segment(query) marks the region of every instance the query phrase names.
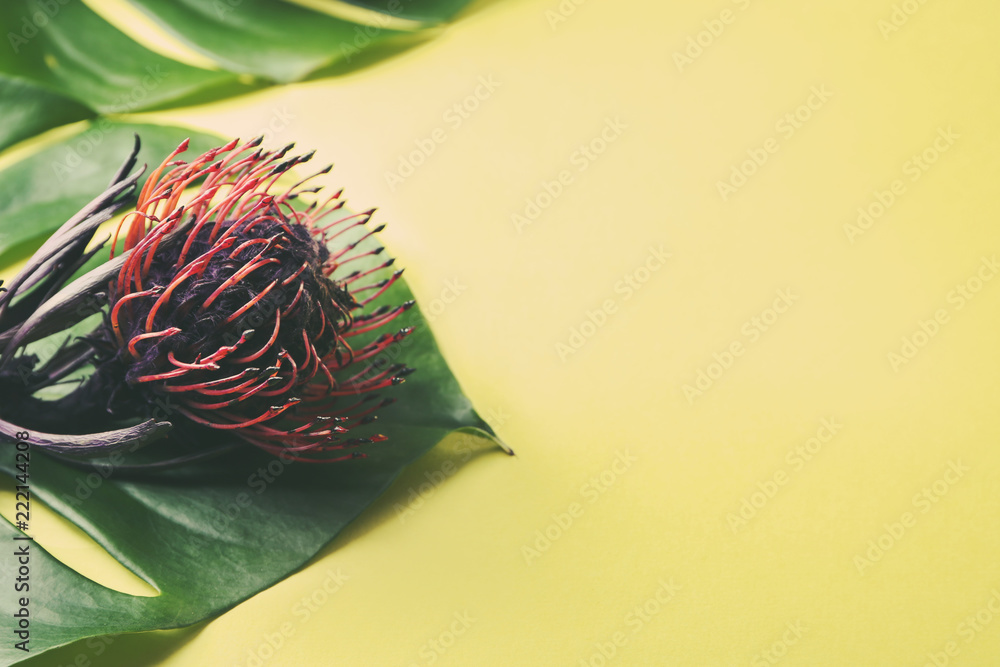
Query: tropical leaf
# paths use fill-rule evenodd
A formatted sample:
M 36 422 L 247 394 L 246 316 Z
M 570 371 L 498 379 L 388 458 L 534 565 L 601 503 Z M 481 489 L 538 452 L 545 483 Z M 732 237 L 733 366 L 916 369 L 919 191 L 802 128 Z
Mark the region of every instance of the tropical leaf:
M 92 117 L 96 113 L 78 102 L 51 92 L 35 83 L 0 74 L 0 150 L 54 127 Z
M 380 411 L 379 421 L 365 428 L 388 436 L 389 441 L 362 447 L 367 458 L 336 465 L 285 462 L 250 447 L 241 447 L 223 457 L 185 468 L 141 474 L 119 468 L 92 490 L 81 483 L 94 469 L 73 467 L 34 451 L 30 465 L 31 494 L 82 529 L 126 567 L 161 592 L 153 597 L 133 596 L 100 586 L 49 555 L 40 544 L 31 546 L 31 567 L 32 587 L 31 654 L 24 654 L 8 641 L 0 645 L 0 661 L 7 665 L 73 641 L 93 636 L 186 626 L 223 612 L 300 568 L 385 490 L 404 468 L 454 430 L 470 431 L 489 438 L 493 433 L 462 393 L 417 307 L 403 314 L 399 326 L 415 326 L 415 332 L 384 352 L 387 364 L 400 358 L 419 371 L 391 390 L 397 402 Z M 8 177 L 22 179 L 4 193 L 17 199 L 0 212 L 0 239 L 38 243 L 38 233 L 58 227 L 67 212 L 77 208 L 89 185 L 101 192 L 127 151 L 133 132 L 141 132 L 146 162 L 177 144 L 185 131 L 178 128 L 105 123 L 100 140 L 73 173 L 73 187 L 45 188 L 40 182 L 51 179 L 50 166 L 87 133 L 62 141 L 10 168 L 0 178 L 5 189 Z M 4 635 L 12 638 L 16 599 L 8 594 L 0 605 Z M 385 296 L 394 304 L 413 298 L 409 288 L 399 279 Z M 0 447 L 0 471 L 16 475 L 13 447 Z M 5 581 L 14 580 L 16 559 L 3 558 L 0 565 Z M 21 532 L 3 520 L 0 531 L 9 544 Z M 221 143 L 206 135 L 195 135 L 197 144 Z M 18 230 L 30 220 L 30 235 Z M 370 269 L 382 260 L 370 256 Z
M 178 100 L 201 90 L 234 80 L 237 76 L 230 72 L 205 70 L 180 63 L 150 51 L 116 29 L 78 0 L 71 0 L 63 4 L 38 0 L 11 0 L 0 5 L 0 25 L 11 26 L 8 37 L 12 48 L 0 50 L 0 72 L 28 81 L 77 101 L 97 112 L 131 112 Z
M 121 563 L 161 592 L 157 597 L 138 597 L 111 590 L 86 578 L 48 554 L 40 544 L 32 547 L 32 577 L 46 585 L 32 587 L 32 651 L 28 655 L 6 643 L 0 649 L 0 661 L 7 665 L 86 637 L 185 626 L 221 613 L 300 568 L 382 492 L 404 468 L 455 429 L 468 430 L 488 438 L 493 433 L 462 394 L 417 307 L 404 313 L 399 324 L 416 330 L 387 351 L 420 371 L 394 390 L 398 402 L 380 411 L 378 429 L 390 442 L 368 447 L 366 459 L 330 466 L 285 463 L 245 446 L 211 463 L 139 477 L 121 468 L 86 495 L 79 492 L 81 479 L 92 473 L 35 453 L 31 463 L 31 494 L 89 534 Z M 221 99 L 270 85 L 346 72 L 390 55 L 432 34 L 425 29 L 453 17 L 469 0 L 396 0 L 350 3 L 368 10 L 370 21 L 336 17 L 281 0 L 128 0 L 168 32 L 215 64 L 207 69 L 182 63 L 146 48 L 78 0 L 8 0 L 0 5 L 0 20 L 11 47 L 0 52 L 0 151 L 51 129 L 82 120 L 91 121 L 72 136 L 54 142 L 0 171 L 0 267 L 27 256 L 54 230 L 106 186 L 138 132 L 144 141 L 139 163 L 156 163 L 186 136 L 196 154 L 222 142 L 218 138 L 180 128 L 129 124 L 101 117 Z M 14 598 L 6 595 L 0 608 L 5 634 L 12 637 Z M 0 471 L 15 473 L 13 447 L 0 448 Z M 385 296 L 396 303 L 413 298 L 402 279 Z M 14 559 L 1 559 L 0 568 L 13 579 Z M 20 532 L 4 520 L 0 531 L 13 538 Z
M 369 10 L 370 21 L 337 17 L 284 0 L 127 0 L 169 33 L 209 59 L 215 68 L 206 69 L 182 63 L 146 48 L 78 0 L 6 0 L 0 4 L 0 21 L 10 48 L 0 49 L 0 150 L 49 129 L 94 115 L 128 113 L 206 102 L 246 93 L 274 83 L 286 83 L 324 74 L 343 73 L 385 57 L 424 38 L 429 29 L 454 16 L 470 0 L 393 0 L 351 3 Z
M 342 59 L 352 60 L 364 47 L 402 33 L 380 26 L 370 27 L 367 33 L 361 25 L 335 18 L 293 4 L 271 0 L 243 0 L 239 3 L 207 2 L 200 0 L 130 0 L 176 37 L 230 71 L 259 77 L 283 83 L 299 80 L 320 68 Z

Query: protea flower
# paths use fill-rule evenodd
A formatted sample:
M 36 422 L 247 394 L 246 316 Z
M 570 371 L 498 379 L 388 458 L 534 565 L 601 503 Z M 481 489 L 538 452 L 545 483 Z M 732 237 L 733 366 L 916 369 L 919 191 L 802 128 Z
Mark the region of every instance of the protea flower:
M 320 190 L 303 186 L 330 167 L 280 191 L 275 183 L 292 167 L 308 161 L 312 155 L 286 157 L 291 145 L 280 151 L 260 150 L 260 138 L 240 145 L 235 140 L 187 162 L 175 159 L 188 148 L 186 140 L 149 176 L 132 209 L 116 226 L 108 262 L 62 288 L 95 250 L 84 252 L 96 230 L 134 190 L 137 176 L 125 177 L 134 165 L 137 146 L 106 192 L 51 236 L 0 298 L 0 345 L 7 343 L 0 362 L 0 408 L 5 416 L 18 415 L 19 426 L 0 420 L 0 432 L 35 429 L 32 441 L 60 454 L 103 455 L 113 448 L 160 438 L 172 424 L 185 441 L 234 442 L 228 436 L 291 459 L 332 461 L 352 457 L 341 450 L 385 438 L 379 435 L 351 437 L 350 428 L 375 420 L 375 412 L 392 400 L 375 393 L 400 383 L 412 370 L 401 364 L 380 365 L 379 353 L 411 333 L 411 328 L 375 335 L 414 302 L 376 307 L 376 302 L 403 272 L 386 275 L 394 259 L 382 260 L 383 249 L 371 237 L 384 227 L 366 228 L 373 211 L 345 216 L 340 192 L 304 206 L 298 196 Z M 22 349 L 28 343 L 76 324 L 94 311 L 96 302 L 102 313 L 101 322 L 87 336 L 69 341 L 44 363 Z M 91 364 L 95 369 L 78 388 L 53 402 L 30 396 Z M 95 430 L 139 419 L 144 423 L 103 433 Z M 124 254 L 115 255 L 120 239 Z

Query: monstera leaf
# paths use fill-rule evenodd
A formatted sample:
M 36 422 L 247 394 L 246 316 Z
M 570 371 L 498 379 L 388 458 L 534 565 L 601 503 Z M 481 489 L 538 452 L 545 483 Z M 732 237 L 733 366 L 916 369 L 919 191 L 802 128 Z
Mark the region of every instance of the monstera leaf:
M 119 469 L 88 494 L 79 494 L 81 480 L 95 473 L 34 453 L 31 461 L 30 494 L 82 529 L 126 567 L 153 586 L 160 595 L 142 598 L 111 590 L 84 577 L 34 544 L 31 551 L 32 590 L 31 654 L 15 649 L 12 641 L 0 644 L 0 661 L 8 665 L 73 641 L 95 636 L 185 626 L 221 613 L 300 568 L 385 489 L 401 470 L 455 429 L 492 437 L 492 432 L 461 393 L 417 307 L 400 317 L 400 326 L 414 327 L 414 333 L 389 350 L 420 370 L 393 391 L 398 402 L 380 411 L 379 430 L 390 442 L 366 448 L 367 458 L 338 465 L 290 464 L 244 447 L 205 464 L 140 476 Z M 156 164 L 187 136 L 194 155 L 226 141 L 187 129 L 122 123 L 119 115 L 219 100 L 277 84 L 344 73 L 364 66 L 425 40 L 467 4 L 468 0 L 403 0 L 293 3 L 280 0 L 125 0 L 178 40 L 213 63 L 209 68 L 192 66 L 146 48 L 79 0 L 6 0 L 0 4 L 0 22 L 10 47 L 0 50 L 0 151 L 54 128 L 83 120 L 89 123 L 0 171 L 0 269 L 29 256 L 52 232 L 106 187 L 138 133 L 143 138 L 138 163 Z M 13 638 L 16 599 L 8 594 L 0 607 L 4 635 Z M 0 469 L 12 476 L 18 472 L 13 446 L 0 448 Z M 385 295 L 398 304 L 412 297 L 401 279 Z M 13 581 L 18 563 L 10 557 L 0 560 L 6 581 Z M 11 544 L 23 534 L 6 520 L 0 526 Z M 82 270 L 100 263 L 103 252 Z
M 351 3 L 360 8 L 337 16 L 281 0 L 126 0 L 183 43 L 213 61 L 215 69 L 197 68 L 151 51 L 106 21 L 80 0 L 6 0 L 0 4 L 0 22 L 10 46 L 0 51 L 0 150 L 47 129 L 100 114 L 128 113 L 220 99 L 275 84 L 348 71 L 372 62 L 429 37 L 431 28 L 454 16 L 469 0 L 392 0 Z M 330 8 L 344 5 L 330 0 Z M 324 7 L 322 0 L 311 6 Z
M 367 458 L 330 465 L 289 462 L 245 446 L 212 460 L 169 470 L 139 472 L 117 469 L 93 489 L 81 495 L 81 484 L 95 469 L 67 464 L 36 451 L 31 454 L 29 485 L 33 501 L 41 501 L 86 532 L 111 555 L 160 593 L 150 597 L 134 596 L 106 588 L 49 555 L 41 544 L 31 545 L 31 628 L 30 655 L 15 648 L 10 640 L 0 645 L 0 660 L 9 665 L 55 647 L 92 636 L 182 627 L 221 613 L 299 569 L 387 488 L 401 470 L 453 431 L 461 430 L 492 439 L 493 433 L 460 390 L 418 308 L 410 308 L 398 322 L 416 331 L 384 352 L 419 370 L 391 392 L 397 402 L 380 411 L 377 431 L 390 440 L 361 447 Z M 139 133 L 144 144 L 139 162 L 157 163 L 186 136 L 191 136 L 192 152 L 223 143 L 221 139 L 173 127 L 121 124 L 102 119 L 76 134 L 0 171 L 0 246 L 8 251 L 35 247 L 94 194 L 103 190 Z M 14 637 L 16 596 L 5 595 L 0 606 L 4 636 Z M 13 445 L 0 447 L 0 470 L 14 477 L 19 473 Z M 394 304 L 413 299 L 409 288 L 399 279 L 386 295 Z M 0 558 L 4 579 L 12 582 L 18 574 L 16 558 Z M 23 533 L 5 520 L 0 526 L 8 545 Z M 378 266 L 382 260 L 371 255 L 362 270 Z M 57 188 L 52 186 L 54 172 L 62 175 Z

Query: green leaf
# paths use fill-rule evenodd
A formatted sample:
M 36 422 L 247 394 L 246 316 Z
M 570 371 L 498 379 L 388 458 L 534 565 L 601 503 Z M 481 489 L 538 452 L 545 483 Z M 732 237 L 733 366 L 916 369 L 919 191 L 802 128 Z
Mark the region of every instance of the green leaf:
M 51 92 L 31 82 L 14 78 L 0 74 L 0 152 L 18 142 L 58 126 L 92 117 L 95 113 L 85 106 L 74 101 Z
M 133 145 L 136 132 L 144 138 L 137 164 L 149 163 L 147 173 L 185 138 L 191 137 L 191 151 L 201 152 L 219 144 L 218 137 L 181 128 L 138 124 L 115 123 L 105 118 L 91 123 L 78 134 L 48 146 L 27 158 L 0 171 L 0 266 L 30 254 L 47 236 L 108 186 L 109 181 Z
M 419 42 L 411 32 L 391 28 L 390 18 L 416 18 L 434 24 L 454 15 L 470 0 L 389 0 L 384 3 L 354 3 L 375 11 L 373 24 L 363 24 L 278 0 L 129 0 L 175 37 L 216 62 L 218 71 L 189 66 L 147 49 L 98 15 L 79 0 L 6 0 L 0 4 L 0 25 L 8 26 L 9 49 L 0 49 L 0 75 L 34 84 L 34 88 L 77 101 L 97 113 L 116 113 L 165 108 L 240 94 L 259 88 L 261 84 L 245 76 L 281 83 L 301 80 L 314 73 L 342 73 Z M 86 117 L 76 108 L 75 119 Z M 0 101 L 0 110 L 12 103 Z M 71 104 L 62 112 L 70 116 Z M 29 136 L 22 129 L 18 138 Z M 392 43 L 398 48 L 381 48 Z
M 150 51 L 116 29 L 78 0 L 63 3 L 34 0 L 5 0 L 0 6 L 0 25 L 15 27 L 8 35 L 10 48 L 0 49 L 0 72 L 27 80 L 72 98 L 101 113 L 136 111 L 183 99 L 205 89 L 232 82 L 237 78 L 233 73 L 209 71 L 180 63 Z
M 202 0 L 130 0 L 176 37 L 230 71 L 263 77 L 282 83 L 302 79 L 317 69 L 341 61 L 350 62 L 359 56 L 362 50 L 400 33 L 381 26 L 369 27 L 366 33 L 363 26 L 291 4 L 266 0 L 243 0 L 239 3 L 213 3 Z
M 474 410 L 447 365 L 419 308 L 410 308 L 393 326 L 413 326 L 415 332 L 384 352 L 386 363 L 402 361 L 418 370 L 403 384 L 385 391 L 398 401 L 380 411 L 378 422 L 351 432 L 358 436 L 379 432 L 390 440 L 362 448 L 369 458 L 334 464 L 287 463 L 245 446 L 219 459 L 168 472 L 137 474 L 118 471 L 92 490 L 82 481 L 94 471 L 76 469 L 35 452 L 31 459 L 31 493 L 86 532 L 121 563 L 162 593 L 154 597 L 138 597 L 110 590 L 78 574 L 34 544 L 31 559 L 31 608 L 31 655 L 90 636 L 182 627 L 219 614 L 298 570 L 389 486 L 402 470 L 454 430 L 467 430 L 489 437 L 493 432 Z M 126 151 L 108 139 L 94 148 L 94 165 L 112 165 L 102 177 L 92 176 L 102 189 Z M 177 144 L 181 129 L 140 127 L 145 149 Z M 5 595 L 0 603 L 0 631 L 8 638 L 13 636 L 14 595 Z M 37 209 L 36 227 L 50 229 L 62 221 L 50 203 Z M 379 302 L 398 303 L 414 298 L 405 283 L 399 279 Z M 0 644 L 0 659 L 7 665 L 29 657 L 6 641 Z M 15 475 L 13 447 L 0 447 L 0 470 Z M 14 166 L 11 173 L 24 173 L 24 187 L 42 194 L 29 176 L 38 171 Z M 5 582 L 15 578 L 15 559 L 3 558 L 0 566 Z M 0 523 L 0 538 L 10 543 L 19 532 L 7 520 Z M 371 256 L 369 267 L 376 265 L 383 260 Z M 122 126 L 122 137 L 136 126 Z

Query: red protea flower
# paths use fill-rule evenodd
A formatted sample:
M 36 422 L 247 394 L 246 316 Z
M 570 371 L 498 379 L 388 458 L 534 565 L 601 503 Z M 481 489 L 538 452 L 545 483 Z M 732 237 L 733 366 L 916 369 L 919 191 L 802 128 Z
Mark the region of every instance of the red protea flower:
M 374 336 L 414 303 L 373 307 L 403 271 L 383 277 L 394 260 L 381 261 L 382 248 L 371 238 L 384 227 L 366 228 L 374 210 L 345 216 L 340 191 L 321 203 L 301 204 L 300 195 L 320 190 L 303 186 L 329 167 L 287 188 L 277 188 L 277 181 L 292 167 L 308 161 L 313 155 L 286 157 L 291 145 L 279 151 L 262 150 L 258 139 L 239 145 L 236 140 L 187 162 L 175 159 L 188 148 L 186 140 L 150 176 L 138 196 L 134 211 L 122 218 L 112 241 L 111 263 L 86 285 L 106 287 L 107 307 L 102 325 L 74 349 L 96 367 L 87 384 L 85 406 L 100 406 L 115 419 L 166 416 L 185 437 L 203 438 L 208 433 L 229 434 L 267 451 L 297 460 L 339 460 L 352 457 L 342 449 L 385 439 L 380 435 L 350 438 L 350 428 L 375 420 L 375 411 L 392 400 L 374 393 L 400 383 L 412 370 L 400 364 L 386 366 L 376 363 L 378 353 L 411 333 L 409 328 Z M 41 375 L 43 384 L 65 376 L 64 365 L 49 363 Z M 17 347 L 28 334 L 13 329 L 9 347 Z M 118 239 L 123 238 L 124 255 L 114 258 Z M 47 303 L 41 310 L 53 313 L 60 308 Z M 79 397 L 71 403 L 81 412 Z

